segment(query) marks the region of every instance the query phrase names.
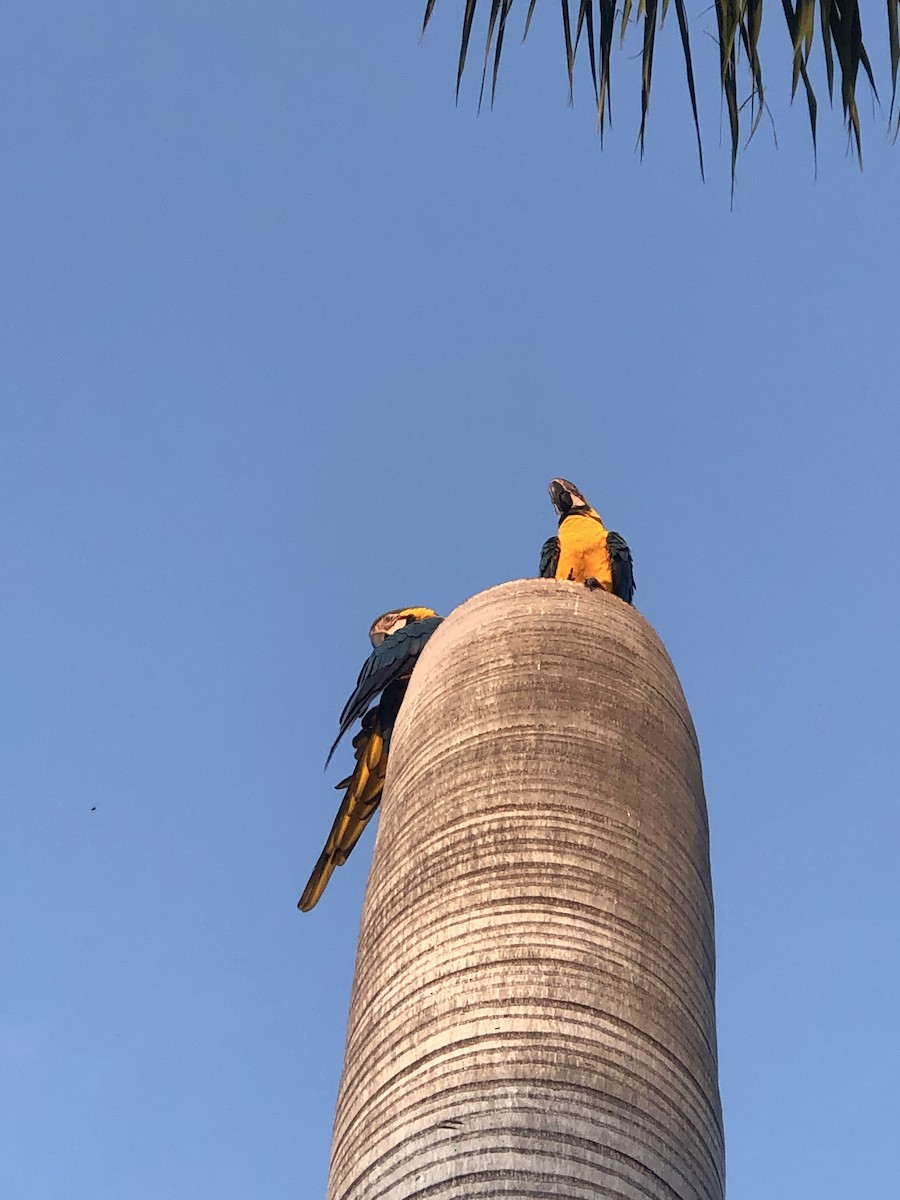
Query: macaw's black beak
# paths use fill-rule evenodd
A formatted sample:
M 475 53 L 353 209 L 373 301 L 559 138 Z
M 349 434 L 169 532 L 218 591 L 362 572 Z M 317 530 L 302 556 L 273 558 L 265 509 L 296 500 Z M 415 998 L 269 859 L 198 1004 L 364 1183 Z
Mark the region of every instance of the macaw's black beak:
M 370 633 L 370 640 L 373 647 L 377 647 L 381 645 L 385 639 L 386 635 L 383 631 L 379 631 Z
M 549 492 L 551 500 L 558 513 L 562 516 L 566 515 L 571 509 L 573 505 L 573 500 L 569 491 L 562 480 L 558 479 L 554 479 L 549 485 Z

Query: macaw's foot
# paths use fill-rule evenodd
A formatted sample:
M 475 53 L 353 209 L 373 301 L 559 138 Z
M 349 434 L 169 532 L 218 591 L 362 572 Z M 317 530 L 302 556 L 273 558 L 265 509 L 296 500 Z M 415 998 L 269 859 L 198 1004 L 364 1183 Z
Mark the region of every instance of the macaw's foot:
M 602 586 L 598 580 L 594 577 L 588 577 L 584 582 L 584 586 L 590 590 L 602 590 Z

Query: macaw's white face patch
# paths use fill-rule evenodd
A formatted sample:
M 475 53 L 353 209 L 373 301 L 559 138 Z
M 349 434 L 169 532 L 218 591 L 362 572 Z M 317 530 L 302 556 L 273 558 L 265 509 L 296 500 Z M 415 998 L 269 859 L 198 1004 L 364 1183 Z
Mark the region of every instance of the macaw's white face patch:
M 413 623 L 428 618 L 437 617 L 435 610 L 425 607 L 408 607 L 400 610 L 391 610 L 381 615 L 373 624 L 369 633 L 370 640 L 374 646 L 380 645 L 387 637 Z
M 392 611 L 381 615 L 373 624 L 369 634 L 372 645 L 376 647 L 383 643 L 386 637 L 393 633 L 398 629 L 404 627 L 410 620 L 415 619 L 411 615 L 403 614 L 399 611 Z

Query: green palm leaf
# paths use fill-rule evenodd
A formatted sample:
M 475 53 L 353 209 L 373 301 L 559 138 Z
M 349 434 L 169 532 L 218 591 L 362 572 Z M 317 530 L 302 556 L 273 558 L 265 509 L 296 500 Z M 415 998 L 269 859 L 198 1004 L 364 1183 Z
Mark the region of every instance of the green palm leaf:
M 860 164 L 862 151 L 861 125 L 857 100 L 857 84 L 861 68 L 877 100 L 875 77 L 864 41 L 859 0 L 781 0 L 790 41 L 792 98 L 802 81 L 806 97 L 814 155 L 817 143 L 817 101 L 807 68 L 818 43 L 822 46 L 829 97 L 833 96 L 837 62 L 843 118 Z M 741 141 L 743 114 L 749 102 L 748 140 L 754 134 L 766 105 L 759 42 L 765 0 L 713 0 L 719 56 L 719 85 L 728 115 L 733 183 Z M 601 137 L 611 117 L 611 63 L 617 0 L 578 0 L 573 22 L 573 0 L 560 0 L 565 60 L 571 102 L 574 92 L 574 64 L 580 49 L 586 47 Z M 670 0 L 639 0 L 633 22 L 633 0 L 621 0 L 620 45 L 634 24 L 642 24 L 641 71 L 641 116 L 637 142 L 642 155 L 645 147 L 658 30 L 662 29 Z M 488 12 L 482 85 L 483 94 L 492 53 L 491 98 L 495 95 L 507 21 L 516 0 L 485 0 L 481 10 Z M 685 0 L 674 0 L 702 173 L 703 159 L 693 59 Z M 891 80 L 890 124 L 894 125 L 900 55 L 900 0 L 886 0 Z M 463 0 L 457 93 L 462 81 L 478 0 Z M 426 0 L 423 33 L 432 17 L 436 0 Z M 524 29 L 527 36 L 537 0 L 529 0 Z M 900 111 L 893 135 L 900 133 Z
M 888 11 L 890 55 L 891 63 L 892 95 L 890 116 L 892 120 L 895 108 L 898 72 L 898 65 L 900 65 L 900 21 L 898 21 L 898 7 L 900 0 L 887 0 Z M 900 132 L 900 115 L 898 115 L 898 122 L 894 133 Z

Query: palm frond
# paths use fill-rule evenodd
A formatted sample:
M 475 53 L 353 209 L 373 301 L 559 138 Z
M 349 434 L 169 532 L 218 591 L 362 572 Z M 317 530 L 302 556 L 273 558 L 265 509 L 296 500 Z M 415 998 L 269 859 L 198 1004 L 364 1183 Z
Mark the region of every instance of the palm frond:
M 611 59 L 615 20 L 615 0 L 599 0 L 600 26 L 600 76 L 597 114 L 602 143 L 606 120 L 612 123 L 611 83 Z
M 892 94 L 889 121 L 892 121 L 895 108 L 897 89 L 898 67 L 900 63 L 900 17 L 897 12 L 900 7 L 900 0 L 887 0 L 891 70 Z M 900 113 L 895 130 L 895 138 L 900 129 Z
M 456 95 L 458 100 L 461 81 L 465 65 L 473 20 L 478 0 L 466 0 L 463 21 L 456 85 Z M 426 11 L 425 19 L 426 25 L 431 13 L 431 9 Z
M 592 0 L 581 0 L 578 17 L 575 42 L 575 52 L 576 54 L 583 30 L 585 29 L 589 55 L 589 63 L 595 98 L 595 102 L 599 105 L 599 99 L 596 52 L 594 33 L 593 4 Z
M 658 0 L 641 0 L 639 12 L 643 9 L 644 21 L 644 31 L 642 57 L 641 120 L 638 138 L 641 158 L 644 154 L 646 123 L 649 107 L 656 28 Z
M 697 144 L 701 178 L 705 177 L 703 158 L 702 143 L 693 70 L 688 23 L 683 0 L 675 0 L 676 10 L 679 26 L 686 69 L 687 80 L 697 140 Z
M 739 24 L 739 6 L 731 0 L 716 4 L 716 14 L 718 26 L 718 40 L 720 56 L 720 85 L 728 113 L 731 138 L 731 174 L 733 191 L 735 177 L 740 133 L 740 122 L 737 90 L 735 38 Z
M 527 14 L 523 36 L 523 42 L 528 34 L 536 3 L 536 0 L 530 0 L 529 9 Z
M 862 137 L 856 87 L 862 69 L 877 100 L 875 77 L 864 41 L 859 0 L 781 0 L 791 45 L 791 97 L 802 80 L 806 97 L 814 156 L 817 151 L 817 101 L 807 70 L 817 42 L 821 42 L 829 97 L 833 97 L 837 63 L 844 121 L 858 160 L 862 163 Z M 719 56 L 719 85 L 728 115 L 733 186 L 740 146 L 742 113 L 749 101 L 749 141 L 758 125 L 766 104 L 759 44 L 764 0 L 713 0 Z M 573 22 L 572 0 L 560 0 L 565 58 L 570 103 L 574 95 L 574 66 L 579 50 L 586 45 L 601 137 L 611 116 L 611 55 L 616 19 L 616 0 L 578 0 Z M 633 0 L 621 0 L 620 45 L 631 27 L 642 22 L 641 77 L 641 111 L 637 146 L 644 153 L 658 29 L 662 28 L 670 0 L 639 0 L 633 22 Z M 495 95 L 508 18 L 516 0 L 486 0 L 480 9 L 487 12 L 487 26 L 479 105 L 483 96 L 490 67 L 492 103 Z M 900 132 L 896 87 L 900 70 L 900 0 L 886 0 L 891 83 L 890 124 L 896 137 Z M 702 175 L 703 157 L 694 68 L 685 0 L 674 0 Z M 463 0 L 461 33 L 456 88 L 458 97 L 479 0 Z M 423 34 L 432 17 L 437 0 L 426 0 L 423 23 Z M 527 37 L 537 0 L 529 0 L 524 28 Z M 739 94 L 748 84 L 750 93 L 744 98 Z
M 492 44 L 494 44 L 494 61 L 492 74 L 491 101 L 492 107 L 495 99 L 499 67 L 507 19 L 513 0 L 492 0 L 485 46 L 485 52 L 479 103 L 479 109 L 482 103 L 488 66 Z M 496 41 L 493 40 L 496 27 Z
M 819 8 L 821 32 L 826 62 L 826 67 L 829 95 L 829 99 L 833 101 L 834 79 L 834 63 L 832 45 L 830 33 L 830 20 L 831 0 L 820 0 Z
M 574 69 L 574 55 L 569 8 L 569 0 L 561 0 L 567 70 L 569 87 L 569 104 L 573 105 Z
M 798 80 L 802 79 L 806 93 L 814 158 L 817 159 L 817 101 L 807 72 L 806 65 L 812 41 L 812 25 L 805 39 L 800 29 L 800 24 L 791 7 L 789 0 L 782 0 L 784 11 L 794 48 L 794 57 L 792 87 L 792 100 L 796 92 Z M 827 72 L 830 96 L 833 88 L 833 63 L 830 40 L 825 40 L 826 50 Z M 802 45 L 805 40 L 806 52 L 803 52 Z M 808 7 L 813 7 L 811 0 Z M 826 0 L 827 6 L 831 0 Z

